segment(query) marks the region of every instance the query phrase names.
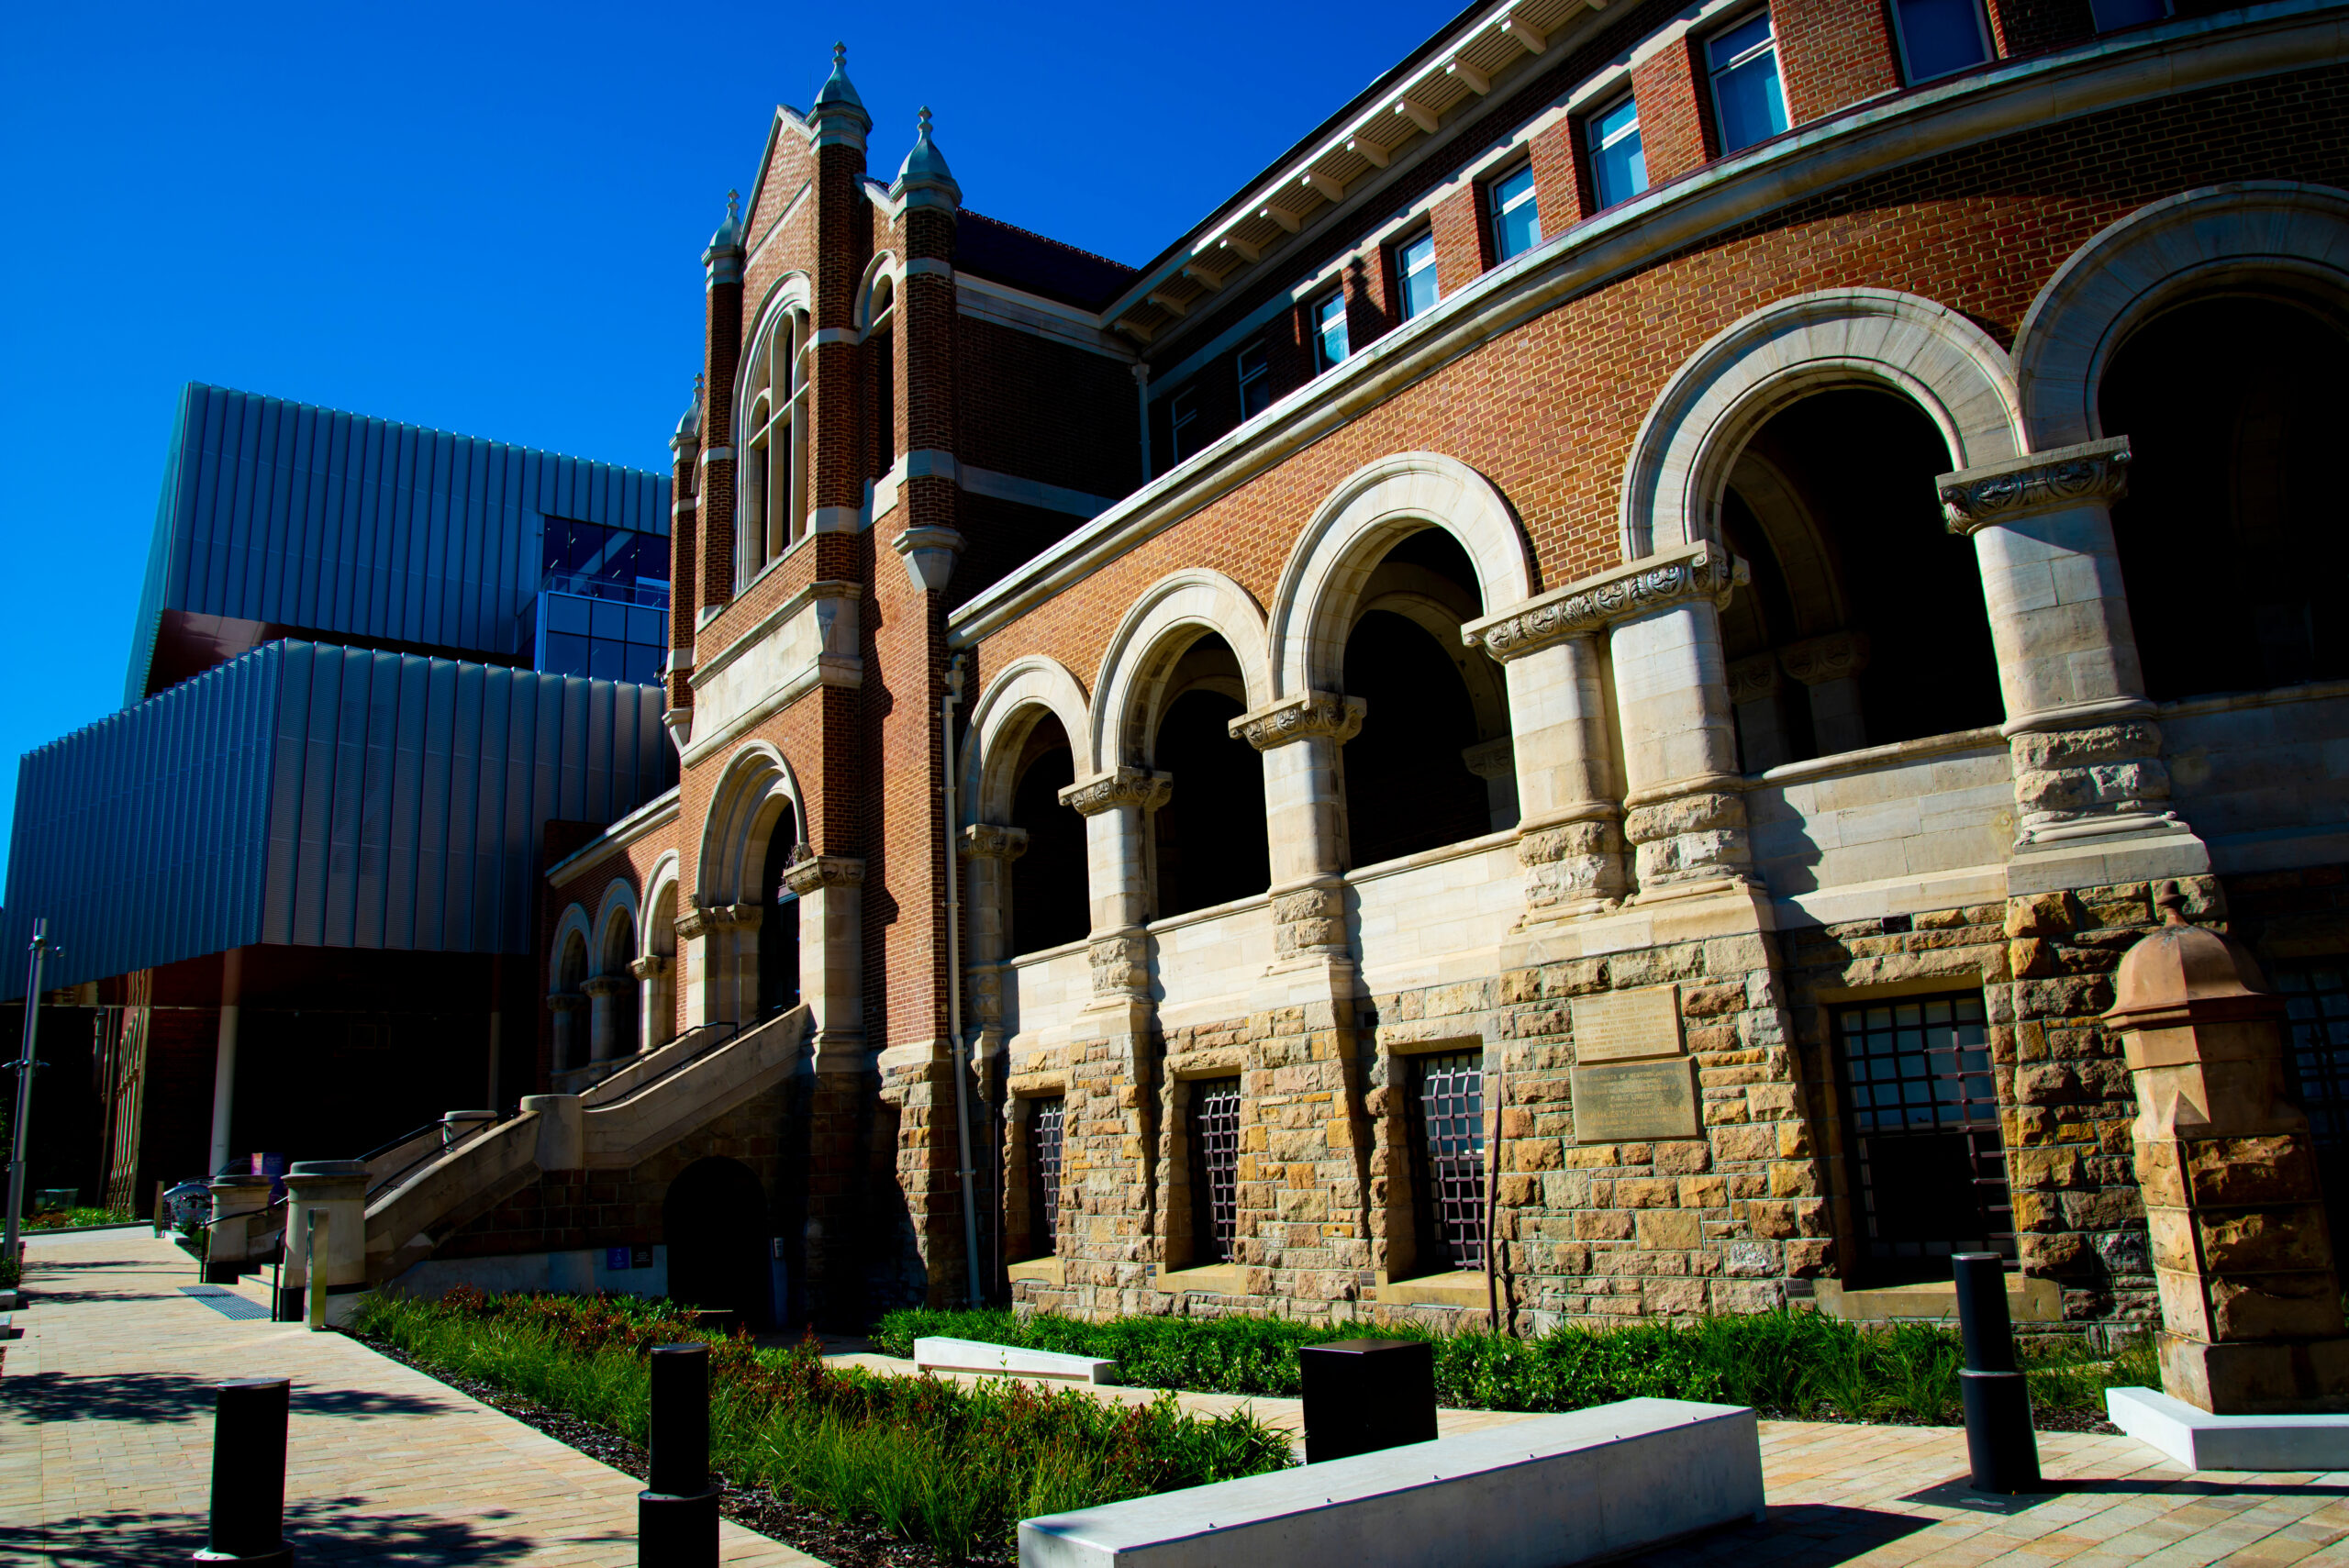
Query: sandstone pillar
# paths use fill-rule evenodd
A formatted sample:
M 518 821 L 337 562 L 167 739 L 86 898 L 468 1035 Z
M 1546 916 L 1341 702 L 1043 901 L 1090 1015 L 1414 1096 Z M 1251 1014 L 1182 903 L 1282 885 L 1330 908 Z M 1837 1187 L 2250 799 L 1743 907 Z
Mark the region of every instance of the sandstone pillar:
M 1359 733 L 1367 708 L 1363 699 L 1308 691 L 1242 715 L 1230 722 L 1230 733 L 1246 740 L 1264 757 L 1266 815 L 1277 962 L 1312 956 L 1346 962 L 1349 953 L 1343 917 L 1342 876 L 1346 864 L 1348 829 L 1342 779 L 1341 746 Z
M 2117 1002 L 2104 1020 L 2121 1034 L 2139 1109 L 2132 1133 L 2163 1312 L 2159 1345 L 2165 1393 L 2216 1415 L 2254 1415 L 2349 1410 L 2349 1333 L 2344 1333 L 2339 1280 L 2305 1114 L 2286 1101 L 2280 998 L 2268 992 L 2250 955 L 2228 938 L 2184 922 L 2181 897 L 2171 884 L 2162 897 L 2167 922 L 2132 947 L 2117 973 Z
M 1513 740 L 1508 734 L 1474 743 L 1461 751 L 1464 767 L 1486 782 L 1491 831 L 1502 831 L 1517 825 L 1520 818 Z
M 2015 773 L 2018 816 L 2013 893 L 2208 871 L 2208 852 L 2165 804 L 2171 788 L 2143 680 L 2108 508 L 2123 490 L 2131 450 L 2123 437 L 2023 456 L 1942 476 L 1938 488 L 1949 528 L 1974 539 L 1998 661 Z
M 618 976 L 596 974 L 582 983 L 581 990 L 588 999 L 589 1061 L 605 1062 L 619 1054 L 620 1028 L 618 1016 L 625 983 Z
M 582 1064 L 579 1037 L 581 1023 L 580 1014 L 586 1006 L 587 998 L 580 994 L 558 992 L 546 996 L 546 1005 L 553 1018 L 553 1072 L 565 1072 Z
M 979 1042 L 974 1053 L 982 1088 L 987 1088 L 1006 1040 L 1002 998 L 1003 967 L 1009 955 L 1011 934 L 1010 879 L 1012 862 L 1027 851 L 1029 835 L 1024 828 L 989 824 L 973 824 L 963 830 L 961 848 L 965 868 L 964 897 L 968 913 L 965 956 L 967 1029 L 975 1026 Z
M 1864 748 L 1866 744 L 1858 677 L 1865 666 L 1870 645 L 1865 633 L 1846 630 L 1810 639 L 1783 648 L 1777 655 L 1787 673 L 1806 687 L 1818 755 L 1826 756 Z
M 799 900 L 799 996 L 812 1013 L 809 1035 L 817 1072 L 862 1072 L 866 1046 L 863 1012 L 862 899 L 864 865 L 863 859 L 813 854 L 785 869 L 784 884 Z M 750 966 L 755 976 L 755 958 Z
M 670 956 L 652 952 L 632 961 L 628 968 L 638 984 L 638 1051 L 656 1050 L 676 1035 L 674 998 L 672 990 L 672 962 Z

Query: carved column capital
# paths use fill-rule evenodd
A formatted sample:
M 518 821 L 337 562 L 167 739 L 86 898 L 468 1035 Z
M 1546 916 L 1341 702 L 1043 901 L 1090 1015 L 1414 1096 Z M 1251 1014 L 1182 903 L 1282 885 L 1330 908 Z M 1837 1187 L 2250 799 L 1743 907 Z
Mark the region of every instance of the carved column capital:
M 551 993 L 545 999 L 549 1010 L 559 1015 L 576 1011 L 585 1006 L 589 1001 L 586 995 L 577 993 Z
M 1088 817 L 1120 806 L 1152 809 L 1168 800 L 1173 782 L 1171 774 L 1122 765 L 1076 782 L 1058 792 L 1061 803 Z
M 1777 657 L 1787 674 L 1807 686 L 1855 676 L 1865 667 L 1870 651 L 1868 636 L 1863 631 L 1842 630 L 1799 641 L 1778 650 Z
M 627 982 L 618 975 L 600 974 L 583 981 L 580 989 L 583 994 L 593 999 L 604 999 L 618 995 L 626 986 Z
M 785 886 L 795 895 L 804 898 L 822 888 L 861 885 L 864 876 L 864 862 L 860 858 L 830 856 L 811 856 L 788 866 L 783 873 Z
M 1513 737 L 1506 735 L 1475 743 L 1461 751 L 1462 759 L 1468 771 L 1479 777 L 1487 780 L 1513 775 L 1515 765 Z
M 1731 662 L 1727 668 L 1732 703 L 1740 705 L 1776 695 L 1782 687 L 1782 672 L 1777 654 L 1766 652 Z
M 1594 635 L 1610 624 L 1684 602 L 1707 599 L 1724 606 L 1734 589 L 1749 580 L 1749 567 L 1717 541 L 1699 541 L 1651 556 L 1545 593 L 1507 610 L 1465 623 L 1460 635 L 1468 646 L 1482 646 L 1493 658 L 1505 663 L 1557 642 Z
M 968 826 L 963 830 L 961 851 L 968 859 L 991 859 L 1010 862 L 1024 854 L 1029 846 L 1029 835 L 1026 829 L 1015 827 L 980 823 Z
M 2109 503 L 2123 495 L 2132 451 L 2124 436 L 2024 455 L 1943 475 L 1936 483 L 1949 531 L 1965 536 L 1987 525 L 2013 523 L 2041 513 L 2097 502 Z
M 1341 745 L 1358 735 L 1367 710 L 1364 699 L 1313 690 L 1270 704 L 1228 721 L 1228 733 L 1247 741 L 1258 751 L 1315 737 L 1328 737 Z
M 640 982 L 649 982 L 666 975 L 671 966 L 671 959 L 666 955 L 657 953 L 645 955 L 631 962 L 629 966 L 629 973 Z
M 708 910 L 697 906 L 691 906 L 681 910 L 674 923 L 677 936 L 682 940 L 690 941 L 701 939 L 708 933 L 712 927 Z

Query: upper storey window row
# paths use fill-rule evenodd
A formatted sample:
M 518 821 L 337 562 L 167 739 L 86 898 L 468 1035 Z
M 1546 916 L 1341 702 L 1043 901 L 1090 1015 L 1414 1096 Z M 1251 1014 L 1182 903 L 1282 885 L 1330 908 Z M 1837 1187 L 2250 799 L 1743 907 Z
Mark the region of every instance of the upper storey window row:
M 1709 39 L 1706 53 L 1721 154 L 1733 152 L 1787 130 L 1788 122 L 1770 14 L 1766 10 L 1755 13 Z
M 807 526 L 807 467 L 805 433 L 808 376 L 808 319 L 804 310 L 776 310 L 754 343 L 744 377 L 744 413 L 740 428 L 746 432 L 740 468 L 741 493 L 736 518 L 735 584 L 738 592 L 803 536 Z

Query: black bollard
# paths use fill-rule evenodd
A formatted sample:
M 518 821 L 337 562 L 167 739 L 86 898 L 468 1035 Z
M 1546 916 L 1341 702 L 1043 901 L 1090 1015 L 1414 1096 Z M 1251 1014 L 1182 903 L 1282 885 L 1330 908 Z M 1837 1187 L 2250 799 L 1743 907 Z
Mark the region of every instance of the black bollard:
M 208 1549 L 195 1555 L 197 1562 L 241 1564 L 248 1568 L 288 1568 L 294 1553 L 282 1537 L 290 1385 L 286 1379 L 249 1379 L 216 1385 L 216 1421 L 211 1488 Z
M 696 1342 L 658 1346 L 651 1352 L 650 1473 L 647 1490 L 640 1494 L 640 1568 L 716 1568 L 718 1562 L 718 1489 L 711 1483 L 708 1468 L 708 1345 Z
M 1979 1491 L 2008 1495 L 2038 1490 L 2041 1479 L 2026 1378 L 2018 1369 L 2004 1284 L 2004 1260 L 1995 1253 L 1958 1253 L 1952 1257 L 1965 1366 L 1960 1376 L 1973 1486 Z
M 1311 1464 L 1437 1438 L 1432 1344 L 1425 1340 L 1360 1340 L 1308 1346 L 1298 1351 L 1308 1461 Z

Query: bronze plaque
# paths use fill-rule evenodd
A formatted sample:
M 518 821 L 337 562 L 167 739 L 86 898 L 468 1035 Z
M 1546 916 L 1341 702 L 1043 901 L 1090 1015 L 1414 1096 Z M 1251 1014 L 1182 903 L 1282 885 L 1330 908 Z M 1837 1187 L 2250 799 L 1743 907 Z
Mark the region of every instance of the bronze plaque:
M 1702 1136 L 1693 1062 L 1679 1059 L 1574 1067 L 1571 1077 L 1575 1142 L 1587 1144 L 1694 1138 Z
M 1577 1062 L 1594 1062 L 1681 1055 L 1684 1048 L 1675 984 L 1668 984 L 1573 997 L 1570 1002 L 1571 1026 Z

